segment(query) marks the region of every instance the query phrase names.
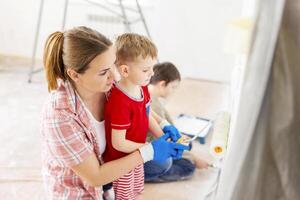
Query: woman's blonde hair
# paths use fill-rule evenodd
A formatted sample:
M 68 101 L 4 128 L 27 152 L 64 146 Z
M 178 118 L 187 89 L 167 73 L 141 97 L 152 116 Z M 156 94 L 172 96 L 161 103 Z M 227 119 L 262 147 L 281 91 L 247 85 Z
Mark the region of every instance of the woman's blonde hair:
M 112 44 L 112 42 L 104 36 L 98 32 L 92 29 L 82 26 L 80 27 L 76 27 L 67 31 L 63 32 L 58 31 L 51 34 L 47 39 L 44 49 L 43 61 L 45 69 L 48 86 L 48 91 L 51 91 L 57 89 L 57 80 L 60 79 L 65 80 L 69 80 L 72 82 L 70 78 L 67 74 L 66 69 L 70 68 L 74 70 L 78 73 L 84 73 L 89 67 L 89 63 L 98 55 L 106 51 Z

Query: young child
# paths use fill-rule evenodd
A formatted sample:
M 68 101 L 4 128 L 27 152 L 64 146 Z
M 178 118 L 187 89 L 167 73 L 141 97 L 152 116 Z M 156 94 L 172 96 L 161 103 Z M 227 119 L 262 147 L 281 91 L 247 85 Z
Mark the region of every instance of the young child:
M 164 119 L 166 119 L 169 123 L 173 124 L 173 121 L 167 110 L 165 108 L 162 102 L 173 94 L 179 85 L 181 80 L 181 77 L 179 72 L 175 65 L 169 62 L 162 62 L 164 63 L 159 63 L 155 65 L 153 69 L 154 73 L 154 74 L 151 79 L 150 83 L 149 88 L 151 95 L 152 102 L 151 103 L 151 107 L 154 112 Z
M 150 105 L 150 95 L 147 87 L 153 74 L 153 67 L 156 62 L 157 54 L 157 50 L 155 46 L 150 40 L 143 36 L 131 33 L 127 33 L 118 37 L 115 44 L 116 48 L 116 64 L 122 79 L 115 84 L 110 92 L 107 103 L 105 106 L 105 119 L 106 137 L 107 143 L 103 158 L 105 162 L 120 158 L 134 151 L 145 144 L 148 130 L 150 130 L 155 137 L 160 137 L 165 132 L 172 131 L 174 138 L 170 134 L 174 142 L 181 136 L 174 132 L 174 128 L 168 125 L 164 127 L 164 132 L 151 114 Z M 143 164 L 142 164 L 122 177 L 113 182 L 113 186 L 115 193 L 116 200 L 128 199 L 132 200 L 137 199 L 138 195 L 143 191 L 144 185 L 144 175 Z
M 180 73 L 174 64 L 170 62 L 162 62 L 164 63 L 159 63 L 155 65 L 153 69 L 154 73 L 152 77 L 150 82 L 149 89 L 151 96 L 151 101 L 152 99 L 151 106 L 152 110 L 157 114 L 163 119 L 167 120 L 169 123 L 173 124 L 173 121 L 167 110 L 165 108 L 164 103 L 168 97 L 173 94 L 180 83 L 181 79 Z M 190 159 L 187 159 L 184 158 L 173 161 L 174 169 L 170 168 L 173 173 L 174 177 L 180 176 L 182 180 L 190 178 L 194 168 L 208 168 L 208 163 L 204 160 L 193 155 L 192 152 L 187 152 L 183 156 Z M 147 139 L 148 142 L 154 138 L 149 135 Z M 153 166 L 153 162 L 149 161 L 152 163 L 146 168 L 148 170 L 149 166 L 156 167 L 158 166 Z M 166 178 L 170 181 L 171 177 Z M 187 161 L 191 160 L 193 164 Z M 176 175 L 176 169 L 179 172 Z M 165 173 L 169 176 L 171 174 Z M 147 174 L 147 171 L 144 172 Z M 184 141 L 184 135 L 183 138 Z

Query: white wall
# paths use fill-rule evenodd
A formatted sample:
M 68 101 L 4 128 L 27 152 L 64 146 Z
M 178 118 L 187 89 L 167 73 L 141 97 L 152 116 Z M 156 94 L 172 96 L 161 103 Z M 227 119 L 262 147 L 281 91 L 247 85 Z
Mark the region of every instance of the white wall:
M 158 45 L 161 60 L 169 60 L 174 62 L 180 67 L 180 71 L 186 76 L 211 80 L 228 82 L 230 78 L 231 70 L 234 63 L 234 58 L 230 55 L 225 55 L 223 51 L 224 47 L 223 43 L 226 32 L 227 25 L 230 20 L 240 15 L 242 6 L 242 0 L 188 0 L 184 1 L 180 0 L 167 0 L 161 1 L 157 0 L 157 4 L 152 15 L 147 18 L 149 18 L 154 40 Z
M 39 0 L 28 0 L 24 1 L 20 0 L 5 0 L 0 2 L 0 25 L 1 23 L 0 32 L 0 54 L 13 55 L 28 57 L 31 56 L 35 33 L 35 27 L 37 23 L 38 12 L 39 8 L 40 2 Z M 60 27 L 60 22 L 58 19 L 62 18 L 63 5 L 64 1 L 57 0 L 53 1 L 45 0 L 44 8 L 44 12 L 41 29 L 45 29 L 41 31 L 41 37 L 44 41 L 44 33 L 49 31 L 53 31 Z M 39 47 L 43 46 L 40 40 L 39 43 L 40 43 Z M 39 53 L 39 57 L 41 57 L 41 50 Z
M 229 82 L 232 67 L 234 60 L 233 56 L 227 55 L 223 53 L 223 42 L 227 24 L 231 19 L 240 15 L 242 7 L 242 0 L 189 0 L 185 1 L 179 0 L 162 0 L 164 1 L 155 0 L 149 1 L 143 0 L 144 10 L 153 40 L 158 45 L 160 61 L 172 61 L 178 66 L 183 76 L 212 80 Z M 0 54 L 15 55 L 27 57 L 31 57 L 40 0 L 5 0 L 0 2 Z M 81 0 L 70 0 L 70 4 L 67 19 L 67 28 L 79 25 L 87 25 L 95 28 L 104 34 L 111 36 L 124 31 L 123 25 L 119 23 L 99 23 L 89 20 L 89 15 L 98 16 L 107 16 L 113 18 L 111 14 L 97 7 L 88 5 Z M 61 28 L 64 0 L 45 0 L 37 57 L 41 59 L 43 45 L 47 36 L 52 32 Z M 140 23 L 133 27 L 133 31 L 145 33 Z

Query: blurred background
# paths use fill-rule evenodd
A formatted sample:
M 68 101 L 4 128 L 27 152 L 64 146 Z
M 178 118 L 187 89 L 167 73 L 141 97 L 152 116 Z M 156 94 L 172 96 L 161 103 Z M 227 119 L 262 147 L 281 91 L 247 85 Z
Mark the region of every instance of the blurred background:
M 186 2 L 178 0 L 167 0 L 163 1 L 153 0 L 138 0 L 139 4 L 149 31 L 149 35 L 158 47 L 160 60 L 171 60 L 179 66 L 182 74 L 189 77 L 225 82 L 229 82 L 230 78 L 230 73 L 233 67 L 234 62 L 234 58 L 230 55 L 224 53 L 224 38 L 228 32 L 228 26 L 233 19 L 241 16 L 245 9 L 245 1 L 237 0 L 214 0 L 210 1 L 202 0 L 190 0 Z M 112 39 L 117 35 L 125 31 L 129 31 L 124 24 L 125 23 L 120 4 L 118 0 L 52 0 L 54 1 L 45 0 L 41 1 L 37 0 L 22 1 L 18 0 L 4 1 L 0 2 L 1 11 L 0 16 L 1 29 L 0 36 L 0 55 L 11 56 L 31 59 L 36 38 L 38 37 L 36 48 L 36 58 L 41 60 L 43 46 L 46 38 L 49 34 L 57 30 L 66 29 L 76 26 L 83 25 L 94 28 Z M 123 0 L 122 2 L 131 31 L 147 35 L 147 33 L 137 7 L 135 0 Z M 43 3 L 40 21 L 39 33 L 36 35 L 39 14 L 41 3 Z M 248 4 L 246 8 L 251 9 Z
M 31 0 L 24 1 L 17 0 L 2 0 L 0 4 L 0 119 L 1 123 L 0 134 L 0 195 L 5 199 L 44 199 L 41 175 L 41 136 L 39 131 L 41 110 L 44 102 L 48 96 L 42 61 L 44 43 L 48 35 L 57 30 L 64 30 L 77 26 L 87 26 L 95 29 L 113 40 L 120 34 L 127 32 L 136 32 L 150 37 L 157 46 L 159 53 L 159 61 L 171 61 L 177 66 L 183 78 L 180 88 L 168 105 L 168 109 L 173 116 L 184 113 L 209 118 L 213 116 L 217 111 L 228 108 L 229 102 L 230 85 L 235 66 L 242 61 L 250 34 L 250 18 L 254 9 L 254 2 L 237 0 L 191 0 L 187 1 L 173 0 L 160 1 L 156 0 Z M 149 184 L 146 188 L 143 199 L 151 199 L 154 191 L 160 189 L 155 198 L 160 199 L 193 199 L 192 193 L 201 198 L 215 181 L 215 171 L 198 170 L 194 179 L 187 182 L 166 184 L 158 186 Z M 201 145 L 197 142 L 195 152 L 209 160 L 208 145 Z M 171 188 L 179 191 L 185 187 L 184 191 L 173 195 L 169 192 Z
M 146 184 L 143 199 L 215 199 L 216 189 L 220 182 L 218 199 L 277 199 L 297 199 L 297 190 L 278 190 L 273 184 L 273 192 L 264 193 L 264 186 L 255 184 L 265 176 L 259 176 L 261 168 L 266 161 L 264 152 L 273 152 L 262 148 L 258 154 L 251 151 L 256 147 L 265 146 L 263 141 L 272 141 L 267 139 L 254 140 L 258 121 L 262 116 L 265 121 L 270 115 L 262 115 L 262 108 L 268 108 L 264 103 L 267 88 L 271 88 L 270 78 L 276 63 L 274 57 L 275 47 L 281 56 L 286 52 L 299 52 L 299 19 L 294 13 L 299 13 L 299 1 L 269 0 L 264 1 L 250 0 L 150 0 L 0 0 L 0 130 L 0 199 L 44 199 L 41 175 L 41 136 L 39 131 L 42 106 L 48 95 L 46 81 L 44 75 L 42 62 L 43 46 L 48 35 L 55 31 L 61 31 L 77 26 L 87 26 L 95 29 L 113 40 L 120 34 L 127 32 L 136 32 L 150 37 L 157 46 L 159 61 L 171 61 L 177 66 L 183 78 L 180 87 L 167 106 L 173 117 L 183 113 L 210 119 L 221 109 L 231 112 L 230 134 L 228 144 L 228 153 L 222 175 L 217 169 L 197 170 L 194 178 L 183 182 L 163 184 Z M 211 136 L 209 134 L 205 144 L 196 142 L 193 149 L 194 153 L 210 161 L 212 159 L 208 151 Z M 288 53 L 279 67 L 295 66 L 299 63 L 296 56 L 290 58 Z M 275 175 L 285 172 L 290 175 L 289 159 L 285 169 L 276 171 Z M 247 157 L 252 159 L 255 154 L 256 162 L 246 164 Z M 246 188 L 254 188 L 247 195 L 243 196 Z M 276 167 L 277 159 L 274 153 L 272 162 Z M 248 173 L 256 175 L 248 182 Z M 282 86 L 282 91 L 293 91 L 294 87 L 289 90 Z M 267 131 L 262 131 L 260 136 L 267 136 Z M 280 46 L 277 42 L 279 37 L 278 32 L 282 41 Z M 285 75 L 286 70 L 282 71 L 278 74 Z M 259 191 L 270 196 L 259 195 Z M 283 80 L 292 80 L 289 76 Z M 258 187 L 250 187 L 250 183 Z M 281 23 L 282 15 L 285 20 Z

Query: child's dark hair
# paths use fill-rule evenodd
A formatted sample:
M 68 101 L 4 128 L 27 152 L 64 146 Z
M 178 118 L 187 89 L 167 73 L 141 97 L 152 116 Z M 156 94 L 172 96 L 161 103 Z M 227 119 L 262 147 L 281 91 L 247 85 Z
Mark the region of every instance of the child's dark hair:
M 166 85 L 167 86 L 170 82 L 178 80 L 179 82 L 181 79 L 181 77 L 179 72 L 175 65 L 170 62 L 165 62 L 161 63 L 155 64 L 153 68 L 154 74 L 151 78 L 150 84 L 155 84 L 161 81 L 165 81 Z

